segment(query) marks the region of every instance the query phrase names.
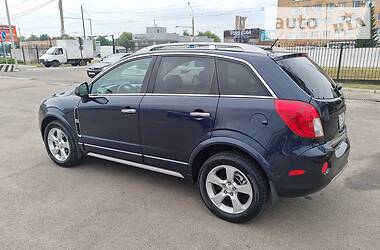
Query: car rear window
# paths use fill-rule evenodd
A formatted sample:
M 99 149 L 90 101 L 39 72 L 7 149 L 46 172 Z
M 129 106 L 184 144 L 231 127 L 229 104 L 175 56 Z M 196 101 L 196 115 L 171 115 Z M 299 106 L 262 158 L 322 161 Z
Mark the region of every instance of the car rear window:
M 335 84 L 331 78 L 317 65 L 306 57 L 293 57 L 276 61 L 286 73 L 306 92 L 311 96 L 318 99 L 330 99 L 339 97 L 341 95 Z

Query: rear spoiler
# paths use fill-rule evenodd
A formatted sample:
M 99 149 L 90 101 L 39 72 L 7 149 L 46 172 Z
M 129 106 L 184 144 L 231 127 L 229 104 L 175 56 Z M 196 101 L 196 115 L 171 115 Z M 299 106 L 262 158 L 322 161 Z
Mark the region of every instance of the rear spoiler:
M 269 54 L 269 58 L 270 56 L 273 60 L 277 61 L 290 58 L 297 57 L 307 57 L 307 53 L 296 53 L 289 52 L 285 53 L 273 53 Z

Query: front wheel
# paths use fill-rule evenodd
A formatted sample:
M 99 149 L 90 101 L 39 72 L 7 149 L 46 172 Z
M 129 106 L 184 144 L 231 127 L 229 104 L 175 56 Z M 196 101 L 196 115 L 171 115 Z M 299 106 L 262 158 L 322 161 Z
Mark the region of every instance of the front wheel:
M 44 141 L 46 149 L 51 159 L 58 165 L 62 167 L 71 167 L 75 165 L 79 162 L 78 151 L 77 146 L 73 137 L 69 131 L 59 122 L 55 121 L 49 123 L 46 128 L 44 132 Z
M 239 152 L 223 152 L 216 154 L 208 159 L 201 168 L 198 178 L 198 184 L 201 196 L 205 204 L 213 214 L 227 221 L 238 223 L 246 222 L 259 215 L 264 208 L 268 195 L 269 191 L 267 178 L 258 167 L 255 162 L 240 153 Z

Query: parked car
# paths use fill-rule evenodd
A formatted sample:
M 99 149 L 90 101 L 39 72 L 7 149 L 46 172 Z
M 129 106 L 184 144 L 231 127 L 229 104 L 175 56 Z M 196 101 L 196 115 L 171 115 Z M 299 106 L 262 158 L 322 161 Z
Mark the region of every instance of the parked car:
M 304 196 L 322 189 L 341 173 L 347 164 L 350 147 L 345 120 L 345 100 L 340 89 L 320 68 L 303 54 L 296 53 L 267 51 L 253 46 L 241 44 L 192 44 L 188 47 L 184 45 L 161 45 L 145 48 L 109 67 L 88 83 L 82 83 L 74 90 L 57 94 L 42 103 L 39 112 L 40 128 L 48 155 L 59 166 L 72 167 L 86 155 L 182 178 L 188 177 L 196 181 L 203 201 L 210 211 L 221 218 L 233 222 L 245 222 L 260 214 L 269 199 L 274 203 L 278 197 Z
M 87 75 L 92 78 L 102 71 L 102 70 L 110 65 L 119 61 L 123 58 L 131 54 L 129 53 L 116 53 L 118 54 L 113 54 L 106 57 L 99 62 L 94 64 L 90 65 L 87 70 Z

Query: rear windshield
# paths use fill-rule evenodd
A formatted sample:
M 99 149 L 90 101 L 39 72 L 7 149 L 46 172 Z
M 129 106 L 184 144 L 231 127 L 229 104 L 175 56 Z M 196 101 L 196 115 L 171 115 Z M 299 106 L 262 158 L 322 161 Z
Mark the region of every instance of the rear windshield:
M 311 96 L 318 99 L 330 99 L 339 97 L 341 95 L 335 84 L 331 78 L 318 66 L 313 62 L 306 57 L 293 57 L 284 59 L 277 61 L 277 62 L 288 75 L 306 92 Z

